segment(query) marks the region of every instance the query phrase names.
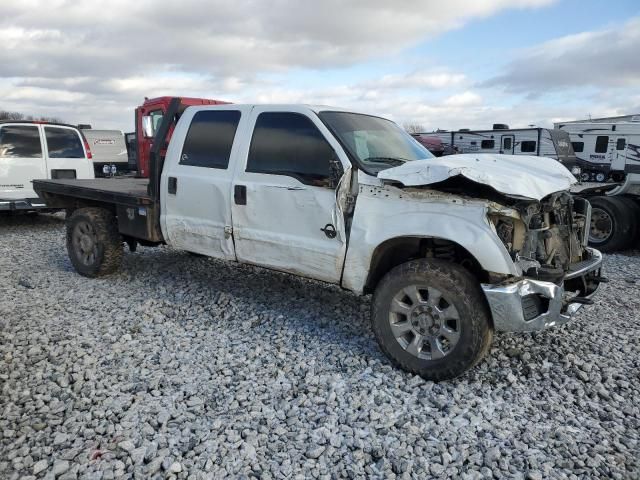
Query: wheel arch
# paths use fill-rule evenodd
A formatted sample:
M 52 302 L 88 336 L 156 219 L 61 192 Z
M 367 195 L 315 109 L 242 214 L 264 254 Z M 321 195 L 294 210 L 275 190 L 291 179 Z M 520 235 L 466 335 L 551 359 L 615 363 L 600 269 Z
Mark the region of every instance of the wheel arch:
M 395 267 L 408 261 L 421 258 L 435 258 L 449 261 L 463 266 L 481 283 L 489 281 L 489 272 L 484 269 L 476 257 L 466 248 L 459 243 L 451 240 L 432 236 L 417 236 L 411 235 L 390 238 L 381 243 L 373 250 L 364 287 L 364 293 L 372 293 L 384 275 Z

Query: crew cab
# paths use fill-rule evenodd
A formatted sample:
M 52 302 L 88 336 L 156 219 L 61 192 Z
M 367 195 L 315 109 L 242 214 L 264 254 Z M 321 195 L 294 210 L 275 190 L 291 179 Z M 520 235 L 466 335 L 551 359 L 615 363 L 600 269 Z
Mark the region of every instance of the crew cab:
M 1 121 L 0 126 L 0 211 L 29 210 L 48 208 L 44 201 L 36 195 L 31 184 L 32 179 L 50 179 L 69 178 L 94 179 L 90 148 L 77 128 L 70 125 L 38 122 L 16 121 Z
M 124 242 L 131 248 L 165 244 L 176 248 L 229 261 L 251 264 L 339 285 L 358 294 L 373 293 L 371 316 L 373 330 L 381 348 L 395 365 L 434 381 L 456 377 L 478 363 L 489 349 L 494 331 L 533 331 L 567 322 L 582 305 L 591 303 L 601 281 L 601 253 L 587 246 L 590 207 L 587 201 L 572 197 L 567 190 L 576 179 L 556 160 L 503 155 L 457 155 L 437 158 L 390 120 L 333 108 L 302 105 L 222 105 L 187 107 L 176 126 L 164 159 L 158 155 L 164 142 L 154 141 L 150 179 L 76 180 L 34 181 L 35 190 L 51 204 L 67 209 L 67 248 L 72 264 L 80 274 L 91 277 L 114 273 L 122 262 Z M 164 139 L 179 102 L 173 102 L 155 137 Z

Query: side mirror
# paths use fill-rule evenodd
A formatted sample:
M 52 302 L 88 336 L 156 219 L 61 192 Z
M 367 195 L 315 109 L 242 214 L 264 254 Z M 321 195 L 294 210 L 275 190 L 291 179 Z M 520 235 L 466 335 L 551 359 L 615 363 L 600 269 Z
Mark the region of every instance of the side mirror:
M 340 180 L 344 174 L 344 169 L 337 155 L 334 150 L 330 162 L 330 188 L 334 189 L 338 187 Z
M 151 116 L 142 116 L 142 125 L 143 133 L 146 138 L 152 138 L 154 137 L 154 133 L 153 122 Z

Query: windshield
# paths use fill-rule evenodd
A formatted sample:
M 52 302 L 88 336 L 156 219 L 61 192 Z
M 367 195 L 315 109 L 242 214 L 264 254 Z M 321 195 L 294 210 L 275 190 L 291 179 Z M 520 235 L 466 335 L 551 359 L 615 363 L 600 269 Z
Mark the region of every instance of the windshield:
M 379 117 L 352 113 L 327 111 L 319 113 L 319 117 L 338 138 L 351 156 L 366 173 L 374 175 L 383 170 L 397 166 L 408 161 L 422 160 L 434 157 L 429 151 L 406 132 L 393 122 Z

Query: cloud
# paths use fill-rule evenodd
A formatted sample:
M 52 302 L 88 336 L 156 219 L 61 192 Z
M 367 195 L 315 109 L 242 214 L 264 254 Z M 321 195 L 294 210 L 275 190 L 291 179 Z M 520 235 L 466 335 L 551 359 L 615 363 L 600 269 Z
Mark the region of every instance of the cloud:
M 636 87 L 640 82 L 640 63 L 637 58 L 640 47 L 640 17 L 636 17 L 621 25 L 616 25 L 603 30 L 582 33 L 561 37 L 520 52 L 517 57 L 507 65 L 505 72 L 483 83 L 484 87 L 504 86 L 509 92 L 528 93 L 533 96 L 556 90 L 573 89 L 577 87 Z
M 464 74 L 459 73 L 418 71 L 406 74 L 399 74 L 385 75 L 376 81 L 363 83 L 362 87 L 366 88 L 387 89 L 399 89 L 428 88 L 437 89 L 458 86 L 466 82 L 467 78 Z
M 98 3 L 88 0 L 1 0 L 0 5 L 0 107 L 24 112 L 59 116 L 69 121 L 114 126 L 131 124 L 133 109 L 146 96 L 170 94 L 251 101 L 299 101 L 368 106 L 387 104 L 381 100 L 398 98 L 423 99 L 421 92 L 408 96 L 406 90 L 427 91 L 458 87 L 466 89 L 470 82 L 464 73 L 443 69 L 423 70 L 382 76 L 379 80 L 351 81 L 321 89 L 311 87 L 297 92 L 281 85 L 297 72 L 318 73 L 317 86 L 323 70 L 357 66 L 365 62 L 395 58 L 407 49 L 435 36 L 507 9 L 534 8 L 549 5 L 556 0 L 451 0 L 444 2 L 413 0 L 391 3 L 385 0 L 328 0 L 314 3 L 286 0 L 259 2 L 248 0 L 183 0 L 179 2 L 147 0 L 104 0 Z
M 469 91 L 465 91 L 465 92 L 458 94 L 453 95 L 447 98 L 443 103 L 448 106 L 455 107 L 466 107 L 480 105 L 482 102 L 482 98 L 479 94 Z
M 475 18 L 488 16 L 506 8 L 534 7 L 549 4 L 553 0 L 451 0 L 445 4 L 415 0 L 391 3 L 384 0 L 330 0 L 312 3 L 293 0 L 277 0 L 270 2 L 211 0 L 186 0 L 159 4 L 151 0 L 106 0 L 97 4 L 93 1 L 51 0 L 36 1 L 4 0 L 0 6 L 0 62 L 3 66 L 0 75 L 7 77 L 28 76 L 60 77 L 96 75 L 133 75 L 152 69 L 204 72 L 225 76 L 247 71 L 279 71 L 294 68 L 316 68 L 339 67 L 398 52 L 425 39 L 458 27 Z

